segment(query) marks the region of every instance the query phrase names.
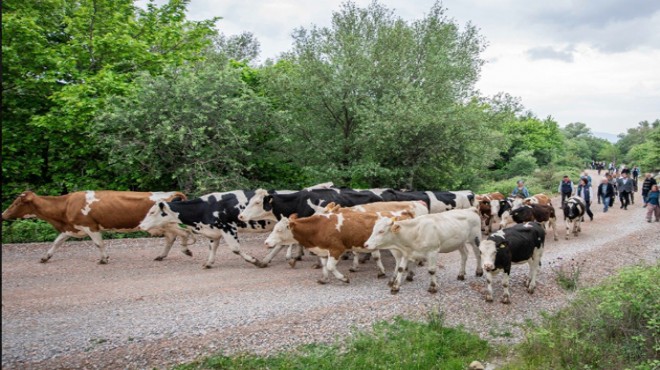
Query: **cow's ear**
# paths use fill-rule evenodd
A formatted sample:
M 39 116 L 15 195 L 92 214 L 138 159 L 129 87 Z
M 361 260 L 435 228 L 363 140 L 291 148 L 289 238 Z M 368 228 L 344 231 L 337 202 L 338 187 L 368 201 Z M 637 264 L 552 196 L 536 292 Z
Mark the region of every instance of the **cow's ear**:
M 298 217 L 297 213 L 293 213 L 295 214 L 290 215 L 289 220 L 292 221 L 298 219 Z
M 272 204 L 273 198 L 272 196 L 268 195 L 266 196 L 265 196 L 263 200 L 264 200 L 264 203 L 267 203 Z
M 401 217 L 414 218 L 415 216 L 411 211 L 407 210 L 406 210 L 402 212 Z
M 505 248 L 507 246 L 507 242 L 505 241 L 504 241 L 498 245 L 498 248 Z
M 158 205 L 160 210 L 163 211 L 164 209 L 165 203 L 163 202 L 159 202 Z
M 399 232 L 401 227 L 400 226 L 399 224 L 393 224 L 391 228 L 391 231 L 395 233 L 398 233 Z

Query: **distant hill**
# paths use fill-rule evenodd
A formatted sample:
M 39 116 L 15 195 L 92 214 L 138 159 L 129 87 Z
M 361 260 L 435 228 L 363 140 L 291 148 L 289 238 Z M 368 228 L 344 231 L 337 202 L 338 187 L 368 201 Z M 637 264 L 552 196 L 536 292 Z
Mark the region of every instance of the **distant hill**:
M 619 139 L 615 134 L 600 132 L 592 132 L 592 135 L 598 138 L 606 139 L 612 143 L 616 143 Z

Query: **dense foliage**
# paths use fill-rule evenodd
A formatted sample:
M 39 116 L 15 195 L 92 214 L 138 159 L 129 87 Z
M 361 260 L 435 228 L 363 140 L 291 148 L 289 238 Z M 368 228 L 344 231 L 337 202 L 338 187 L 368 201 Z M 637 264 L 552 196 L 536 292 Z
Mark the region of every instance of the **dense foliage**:
M 534 190 L 551 192 L 562 173 L 580 168 L 593 159 L 641 164 L 644 171 L 660 168 L 659 121 L 644 122 L 621 137 L 616 145 L 594 137 L 584 123 L 571 123 L 562 130 L 552 117 L 540 119 L 523 108 L 518 99 L 503 93 L 487 98 L 474 89 L 483 61 L 480 56 L 486 44 L 474 25 L 459 26 L 437 2 L 423 18 L 407 22 L 376 1 L 363 8 L 346 1 L 333 15 L 330 27 L 298 28 L 293 35 L 293 48 L 278 59 L 255 65 L 260 43 L 249 33 L 228 37 L 215 32 L 216 19 L 197 22 L 186 20 L 187 1 L 172 0 L 160 6 L 150 1 L 143 10 L 128 0 L 48 0 L 36 2 L 10 0 L 3 3 L 2 168 L 3 208 L 21 191 L 29 188 L 45 195 L 90 189 L 142 190 L 181 190 L 193 196 L 213 191 L 263 187 L 293 189 L 330 180 L 341 186 L 481 190 L 495 188 L 508 194 L 516 177 L 534 181 Z
M 655 266 L 627 268 L 598 287 L 580 291 L 577 298 L 566 308 L 554 315 L 546 317 L 542 324 L 531 329 L 526 339 L 516 350 L 517 358 L 505 368 L 510 369 L 615 369 L 656 369 L 660 364 L 659 358 L 660 352 L 660 291 L 657 287 L 660 282 L 660 264 Z

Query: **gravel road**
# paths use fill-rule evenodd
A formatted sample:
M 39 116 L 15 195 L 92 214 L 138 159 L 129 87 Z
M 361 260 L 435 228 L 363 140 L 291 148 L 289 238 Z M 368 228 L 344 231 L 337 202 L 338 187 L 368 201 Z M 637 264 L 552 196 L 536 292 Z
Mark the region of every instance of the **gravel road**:
M 431 311 L 442 312 L 447 325 L 461 325 L 493 342 L 510 343 L 519 340 L 523 333 L 521 326 L 527 319 L 538 320 L 542 312 L 553 312 L 565 305 L 572 295 L 557 286 L 555 269 L 572 263 L 581 265 L 580 283 L 584 286 L 595 284 L 624 266 L 642 263 L 657 263 L 660 256 L 660 223 L 647 223 L 639 201 L 627 210 L 619 209 L 618 201 L 608 214 L 594 204 L 595 221 L 583 223 L 583 233 L 565 241 L 563 221 L 559 222 L 560 240 L 555 242 L 548 236 L 536 293 L 529 296 L 522 285 L 528 271 L 527 265 L 513 266 L 510 305 L 499 304 L 502 292 L 497 278 L 494 303 L 485 303 L 485 278 L 474 277 L 475 259 L 470 254 L 466 281 L 456 281 L 460 258 L 458 252 L 439 256 L 442 268 L 438 270 L 439 292 L 433 295 L 426 291 L 429 280 L 425 268 L 418 268 L 415 281 L 403 285 L 398 295 L 391 295 L 385 279 L 376 279 L 377 270 L 373 262 L 367 262 L 358 272 L 348 273 L 349 261 L 341 261 L 337 267 L 351 278 L 350 285 L 335 280 L 324 286 L 316 284 L 321 271 L 310 268 L 315 260 L 308 254 L 293 270 L 284 260 L 284 253 L 276 257 L 268 268 L 259 269 L 230 252 L 224 243 L 220 246 L 214 268 L 207 270 L 201 268 L 207 253 L 206 243 L 200 240 L 191 247 L 194 257 L 184 256 L 175 246 L 166 261 L 154 261 L 164 241 L 157 238 L 107 241 L 110 258 L 109 265 L 97 265 L 98 253 L 91 241 L 67 242 L 46 265 L 38 262 L 50 243 L 2 245 L 2 369 L 125 368 L 130 369 L 163 368 L 222 351 L 226 354 L 245 352 L 267 354 L 312 342 L 331 342 L 351 335 L 353 329 L 367 329 L 376 321 L 398 316 L 414 319 L 424 318 Z M 247 235 L 241 238 L 243 248 L 259 259 L 269 252 L 262 246 L 266 235 Z M 386 251 L 383 258 L 388 273 L 394 264 L 392 256 Z

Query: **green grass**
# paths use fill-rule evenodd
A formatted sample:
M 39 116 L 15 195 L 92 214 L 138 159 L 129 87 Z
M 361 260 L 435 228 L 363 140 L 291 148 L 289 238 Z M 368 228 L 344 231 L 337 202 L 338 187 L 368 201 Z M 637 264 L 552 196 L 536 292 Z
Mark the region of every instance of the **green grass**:
M 504 369 L 660 369 L 660 263 L 653 266 L 638 266 L 625 269 L 600 286 L 579 291 L 577 296 L 568 307 L 553 315 L 545 317 L 541 325 L 530 327 L 525 340 L 513 351 L 517 356 Z
M 343 343 L 332 345 L 307 345 L 290 352 L 285 352 L 269 357 L 262 357 L 251 355 L 225 356 L 221 355 L 176 367 L 177 370 L 205 369 L 326 369 L 330 370 L 349 369 L 463 369 L 473 360 L 486 358 L 491 353 L 487 342 L 459 328 L 448 328 L 443 326 L 441 317 L 433 314 L 427 322 L 417 322 L 397 318 L 390 322 L 380 322 L 374 325 L 371 332 L 357 332 Z

